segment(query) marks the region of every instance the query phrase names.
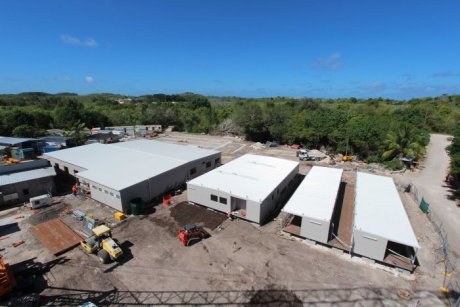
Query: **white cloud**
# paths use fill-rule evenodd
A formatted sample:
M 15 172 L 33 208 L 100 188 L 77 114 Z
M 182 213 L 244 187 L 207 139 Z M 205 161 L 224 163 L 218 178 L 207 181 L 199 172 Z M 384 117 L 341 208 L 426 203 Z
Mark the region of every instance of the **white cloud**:
M 70 81 L 73 79 L 68 76 L 57 76 L 55 77 L 54 77 L 47 79 L 48 81 L 57 82 L 63 82 Z
M 96 80 L 91 76 L 86 76 L 84 79 L 86 82 L 91 83 L 95 82 Z
M 67 34 L 62 34 L 61 33 L 60 38 L 62 42 L 67 44 L 74 45 L 89 47 L 97 47 L 98 45 L 98 43 L 93 38 L 81 39 L 77 37 L 71 36 Z
M 360 88 L 363 90 L 371 92 L 377 92 L 385 90 L 387 87 L 387 86 L 384 82 L 378 81 L 367 84 L 365 84 L 359 87 Z
M 433 78 L 442 78 L 459 77 L 460 75 L 460 73 L 455 72 L 451 71 L 441 71 L 432 75 Z
M 325 58 L 321 58 L 316 61 L 313 66 L 320 69 L 325 70 L 336 71 L 341 69 L 342 67 L 342 55 L 340 52 L 336 52 L 332 54 Z

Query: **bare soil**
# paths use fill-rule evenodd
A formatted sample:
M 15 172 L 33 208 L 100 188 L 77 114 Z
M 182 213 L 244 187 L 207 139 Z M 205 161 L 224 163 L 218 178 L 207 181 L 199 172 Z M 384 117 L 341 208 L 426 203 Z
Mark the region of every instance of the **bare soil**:
M 200 206 L 191 204 L 185 201 L 178 204 L 171 208 L 171 216 L 178 224 L 182 226 L 186 224 L 193 224 L 213 230 L 215 229 L 227 218 L 226 215 Z

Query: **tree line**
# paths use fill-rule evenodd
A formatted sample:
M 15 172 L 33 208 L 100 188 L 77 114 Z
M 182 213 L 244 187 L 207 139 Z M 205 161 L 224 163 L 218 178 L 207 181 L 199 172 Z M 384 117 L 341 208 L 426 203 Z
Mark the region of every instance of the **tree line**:
M 308 148 L 324 149 L 331 153 L 348 153 L 370 162 L 393 161 L 402 156 L 421 158 L 424 154 L 424 148 L 428 141 L 430 132 L 449 133 L 457 128 L 460 117 L 460 96 L 441 96 L 400 101 L 380 98 L 368 99 L 317 99 L 307 98 L 295 99 L 287 97 L 255 98 L 227 97 L 208 97 L 194 93 L 145 95 L 134 97 L 112 94 L 79 95 L 72 93 L 49 94 L 45 93 L 24 93 L 15 95 L 0 95 L 0 136 L 36 137 L 46 134 L 46 129 L 57 128 L 70 130 L 83 125 L 89 128 L 117 125 L 158 124 L 165 126 L 174 125 L 177 130 L 195 133 L 228 134 L 239 135 L 256 142 L 276 141 L 283 144 L 301 144 Z

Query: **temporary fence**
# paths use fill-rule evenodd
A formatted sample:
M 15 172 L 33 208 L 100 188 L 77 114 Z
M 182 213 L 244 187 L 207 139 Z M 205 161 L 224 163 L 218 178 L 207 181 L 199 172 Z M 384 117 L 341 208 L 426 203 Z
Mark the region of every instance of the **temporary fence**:
M 435 253 L 437 263 L 443 264 L 443 269 L 441 273 L 443 276 L 443 283 L 439 288 L 441 292 L 445 293 L 448 300 L 451 306 L 460 307 L 460 282 L 456 276 L 455 258 L 451 255 L 448 240 L 448 234 L 443 225 L 442 219 L 437 216 L 434 212 L 430 210 L 430 204 L 420 192 L 414 184 L 410 183 L 404 190 L 411 195 L 414 201 L 418 204 L 421 211 L 426 214 L 427 217 L 434 226 L 440 237 L 440 241 L 439 248 L 435 249 Z

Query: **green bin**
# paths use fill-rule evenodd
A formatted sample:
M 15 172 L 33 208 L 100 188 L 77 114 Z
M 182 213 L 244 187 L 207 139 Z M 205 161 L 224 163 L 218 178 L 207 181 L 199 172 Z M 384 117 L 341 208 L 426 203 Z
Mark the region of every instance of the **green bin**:
M 136 198 L 132 200 L 131 199 L 130 204 L 129 202 L 131 214 L 136 215 L 138 215 L 142 213 L 143 206 L 141 198 Z

